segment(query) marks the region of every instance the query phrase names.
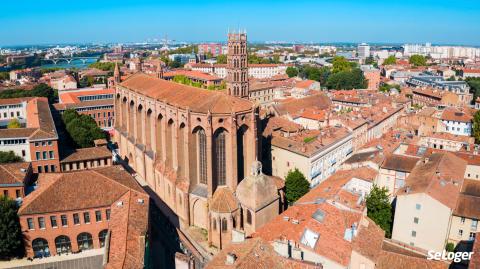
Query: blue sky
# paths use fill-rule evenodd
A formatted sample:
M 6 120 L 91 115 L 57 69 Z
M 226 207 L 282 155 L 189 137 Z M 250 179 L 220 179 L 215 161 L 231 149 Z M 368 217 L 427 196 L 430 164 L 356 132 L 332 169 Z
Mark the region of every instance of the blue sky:
M 363 0 L 324 1 L 284 0 L 203 1 L 153 0 L 149 1 L 71 0 L 62 1 L 58 0 L 19 0 L 15 1 L 2 1 L 0 16 L 0 46 L 27 44 L 38 44 L 84 42 L 133 42 L 162 37 L 168 34 L 169 39 L 189 41 L 224 41 L 228 29 L 247 29 L 249 41 L 269 41 L 274 40 L 312 42 L 388 42 L 392 43 L 415 42 L 424 42 L 473 45 L 480 45 L 480 5 L 477 0 L 417 0 L 391 1 Z

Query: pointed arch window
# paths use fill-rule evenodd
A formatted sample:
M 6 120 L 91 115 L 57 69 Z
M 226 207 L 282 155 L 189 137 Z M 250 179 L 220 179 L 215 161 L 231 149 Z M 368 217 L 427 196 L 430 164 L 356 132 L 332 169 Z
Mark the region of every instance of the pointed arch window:
M 216 186 L 222 186 L 226 185 L 226 163 L 225 140 L 225 130 L 222 129 L 217 131 L 214 137 L 214 174 Z
M 247 222 L 248 224 L 252 224 L 252 216 L 251 211 L 247 209 Z
M 202 184 L 207 184 L 207 143 L 205 131 L 202 129 L 200 129 L 197 134 L 198 134 L 198 142 L 199 148 L 198 152 L 199 156 L 198 155 L 199 161 L 199 182 Z
M 228 226 L 227 227 L 227 222 L 226 218 L 223 218 L 221 222 L 221 228 L 222 232 L 227 232 Z

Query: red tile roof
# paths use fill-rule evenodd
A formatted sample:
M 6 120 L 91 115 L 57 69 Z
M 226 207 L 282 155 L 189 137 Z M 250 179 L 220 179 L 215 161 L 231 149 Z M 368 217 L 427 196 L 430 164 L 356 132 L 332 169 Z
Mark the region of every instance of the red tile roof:
M 163 74 L 164 78 L 174 77 L 176 76 L 183 75 L 187 77 L 205 81 L 219 81 L 223 79 L 213 75 L 212 75 L 198 71 L 187 70 L 181 69 L 177 69 L 179 70 L 174 70 Z
M 20 162 L 16 163 L 10 163 L 0 164 L 0 186 L 3 184 L 10 184 L 23 185 L 26 178 L 28 174 L 27 173 L 28 170 L 31 169 L 31 163 L 29 162 Z
M 455 207 L 464 179 L 464 174 L 466 169 L 467 163 L 466 161 L 449 152 L 443 152 L 441 153 L 433 153 L 428 159 L 424 159 L 423 163 L 419 163 L 412 171 L 410 175 L 407 177 L 405 186 L 396 193 L 399 195 L 407 195 L 415 193 L 423 193 L 427 194 L 441 203 L 453 210 Z
M 453 121 L 462 122 L 467 122 L 467 123 L 471 122 L 473 117 L 469 114 L 463 111 L 461 111 L 455 108 L 446 108 L 443 112 L 441 118 L 443 120 Z
M 68 173 L 40 174 L 38 182 L 39 187 L 33 192 L 25 198 L 18 212 L 19 215 L 26 215 L 68 211 L 82 209 L 86 209 L 109 206 L 115 201 L 129 190 L 134 190 L 143 194 L 143 190 L 131 176 L 131 175 L 118 166 L 113 166 L 98 169 L 78 171 Z
M 251 101 L 231 96 L 223 92 L 206 90 L 185 85 L 152 77 L 142 73 L 138 73 L 131 76 L 121 83 L 120 86 L 143 95 L 186 109 L 189 109 L 194 112 L 206 113 L 209 111 L 213 113 L 231 114 L 233 112 L 244 112 L 251 111 L 253 104 Z
M 269 243 L 260 238 L 252 238 L 239 243 L 232 243 L 228 245 L 209 262 L 205 268 L 206 269 L 226 269 L 230 268 L 243 269 L 265 268 L 274 269 L 322 269 L 322 265 L 315 265 L 304 262 L 283 258 L 277 253 Z M 233 264 L 226 264 L 227 255 L 234 255 L 235 259 Z
M 74 91 L 60 91 L 59 94 L 60 103 L 68 104 L 73 103 L 80 103 L 79 97 L 82 96 L 88 96 L 106 94 L 113 94 L 115 93 L 115 89 L 96 89 L 94 90 Z

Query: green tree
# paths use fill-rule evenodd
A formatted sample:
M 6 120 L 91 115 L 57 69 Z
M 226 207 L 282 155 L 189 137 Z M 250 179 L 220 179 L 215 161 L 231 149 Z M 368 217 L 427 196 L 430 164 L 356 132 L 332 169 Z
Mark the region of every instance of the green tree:
M 392 55 L 390 56 L 384 60 L 383 65 L 391 65 L 396 64 L 396 60 L 395 56 Z
M 7 151 L 9 152 L 4 151 L 0 151 L 0 163 L 10 163 L 19 162 L 23 161 L 23 159 L 15 154 L 13 151 Z
M 0 259 L 9 259 L 15 257 L 19 257 L 23 256 L 23 240 L 18 215 L 17 216 L 18 207 L 17 203 L 13 200 L 7 197 L 2 195 L 0 198 Z
M 409 63 L 413 65 L 418 67 L 419 66 L 426 66 L 426 58 L 424 56 L 420 55 L 411 55 L 409 59 Z
M 448 252 L 453 252 L 455 251 L 455 247 L 454 243 L 450 242 L 448 242 L 445 247 L 445 250 Z
M 332 69 L 332 73 L 336 73 L 344 71 L 349 71 L 354 67 L 357 65 L 354 63 L 349 62 L 345 57 L 341 56 L 336 56 L 333 58 L 332 65 L 333 65 Z
M 271 58 L 272 63 L 277 64 L 281 63 L 280 62 L 280 56 L 278 54 L 274 54 L 276 55 L 273 55 L 272 60 Z
M 198 53 L 198 46 L 194 45 L 188 45 L 190 46 L 180 47 L 178 48 L 169 52 L 171 54 L 188 54 L 193 52 L 194 53 Z
M 396 84 L 389 84 L 385 83 L 383 84 L 379 87 L 379 91 L 382 92 L 387 93 L 391 90 L 390 89 L 394 88 L 398 90 L 399 93 L 401 90 L 401 89 L 400 85 Z
M 467 82 L 471 89 L 470 90 L 474 95 L 474 100 L 476 100 L 479 96 L 480 98 L 480 78 L 466 78 L 465 82 L 466 81 Z
M 300 66 L 299 68 L 299 72 L 298 76 L 305 79 L 308 79 L 312 80 L 319 81 L 321 85 L 324 85 L 326 82 L 331 73 L 330 68 L 326 67 L 316 68 L 318 67 L 307 65 L 305 66 Z
M 182 67 L 182 63 L 180 61 L 176 60 L 172 61 L 169 62 L 169 67 L 172 68 L 178 68 Z
M 294 77 L 298 75 L 298 69 L 294 67 L 289 67 L 286 69 L 286 73 L 290 78 L 293 77 Z
M 178 75 L 174 76 L 172 80 L 175 82 L 180 83 L 186 85 L 192 85 L 192 81 L 186 76 L 184 75 Z
M 388 195 L 388 190 L 384 187 L 380 188 L 377 186 L 375 184 L 366 199 L 367 211 L 367 216 L 370 218 L 385 231 L 387 239 L 391 237 L 391 233 L 392 223 L 393 219 L 392 208 Z
M 480 143 L 480 110 L 479 110 L 475 112 L 473 119 L 473 128 L 472 126 L 473 132 L 473 137 L 474 137 L 477 144 Z
M 58 93 L 52 88 L 47 85 L 42 83 L 37 85 L 31 90 L 22 90 L 12 89 L 4 90 L 0 92 L 0 99 L 16 98 L 29 97 L 47 97 L 50 103 L 54 103 L 57 97 L 58 97 Z
M 107 138 L 105 134 L 97 125 L 94 119 L 87 115 L 82 114 L 82 115 L 79 114 L 74 110 L 69 109 L 64 112 L 62 116 L 62 119 L 65 125 L 65 127 L 68 133 L 77 146 L 83 148 L 90 147 L 94 146 L 94 140 L 98 139 L 102 139 Z
M 90 68 L 96 68 L 105 71 L 113 72 L 115 67 L 115 63 L 113 62 L 96 62 L 89 65 Z M 120 65 L 121 67 L 121 64 Z
M 285 193 L 288 203 L 291 204 L 293 203 L 308 192 L 310 188 L 310 184 L 309 183 L 303 174 L 296 168 L 294 170 L 290 170 L 287 175 L 285 182 L 286 193 Z
M 12 129 L 21 128 L 21 125 L 18 119 L 17 118 L 13 118 L 15 119 L 10 120 L 7 126 L 8 129 Z
M 0 81 L 4 81 L 9 80 L 10 76 L 9 77 L 9 72 L 0 72 Z
M 372 65 L 376 64 L 376 62 L 373 56 L 370 56 L 365 59 L 365 64 L 368 65 Z
M 217 63 L 220 64 L 226 64 L 227 62 L 227 55 L 223 54 L 221 54 L 217 56 L 216 59 Z
M 350 71 L 343 71 L 333 74 L 329 76 L 326 84 L 327 88 L 340 90 L 341 89 L 363 89 L 367 87 L 368 83 L 363 74 L 361 70 L 357 68 Z

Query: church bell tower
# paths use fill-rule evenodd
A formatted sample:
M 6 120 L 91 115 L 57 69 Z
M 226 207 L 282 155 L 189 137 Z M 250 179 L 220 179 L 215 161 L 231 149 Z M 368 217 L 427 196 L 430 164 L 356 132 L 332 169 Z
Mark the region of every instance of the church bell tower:
M 227 66 L 227 93 L 230 95 L 243 98 L 248 98 L 249 89 L 248 78 L 248 70 L 247 47 L 247 36 L 246 32 L 240 32 L 236 33 L 235 32 L 231 33 L 228 33 L 228 43 Z

